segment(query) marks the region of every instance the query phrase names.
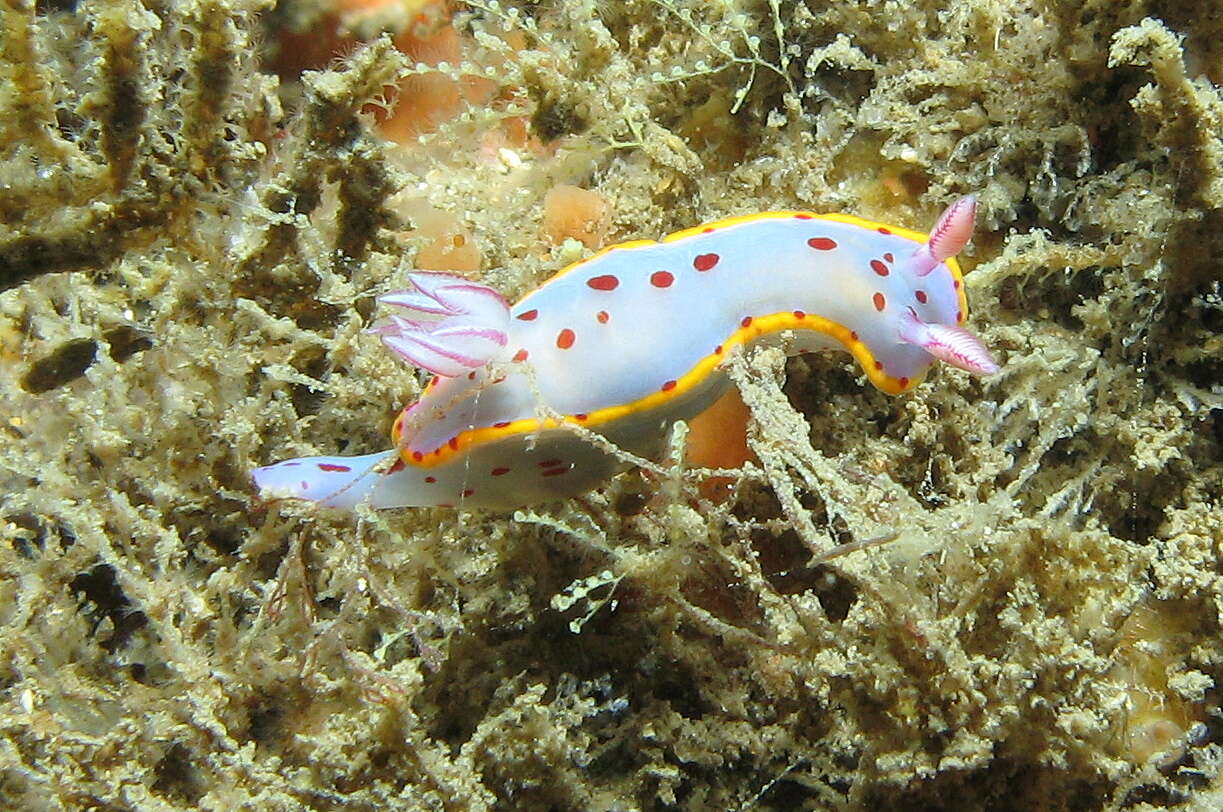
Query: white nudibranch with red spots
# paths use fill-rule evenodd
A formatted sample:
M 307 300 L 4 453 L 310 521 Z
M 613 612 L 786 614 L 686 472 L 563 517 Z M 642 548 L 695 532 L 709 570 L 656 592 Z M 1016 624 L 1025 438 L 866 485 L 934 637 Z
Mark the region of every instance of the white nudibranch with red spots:
M 730 385 L 722 366 L 731 348 L 793 337 L 784 345 L 796 352 L 836 349 L 850 351 L 874 385 L 892 395 L 914 387 L 936 359 L 980 375 L 997 372 L 997 365 L 977 337 L 962 327 L 968 311 L 960 269 L 953 258 L 971 237 L 976 201 L 965 196 L 948 207 L 929 236 L 841 214 L 772 212 L 724 220 L 673 234 L 660 241 L 636 241 L 610 247 L 561 271 L 512 307 L 493 289 L 449 274 L 420 272 L 409 277 L 415 289 L 380 297 L 399 312 L 371 329 L 405 360 L 436 374 L 419 401 L 406 408 L 393 424 L 393 450 L 360 457 L 303 457 L 255 469 L 253 480 L 264 498 L 297 498 L 348 509 L 367 499 L 373 507 L 463 506 L 505 509 L 584 493 L 625 467 L 612 446 L 647 458 L 658 452 L 672 422 L 697 416 Z M 610 441 L 592 443 L 591 431 Z

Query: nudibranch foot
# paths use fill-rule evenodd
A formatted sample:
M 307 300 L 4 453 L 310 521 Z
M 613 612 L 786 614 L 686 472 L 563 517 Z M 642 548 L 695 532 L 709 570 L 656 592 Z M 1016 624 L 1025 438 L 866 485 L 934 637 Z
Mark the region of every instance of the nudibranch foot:
M 258 468 L 254 484 L 266 497 L 307 499 L 329 506 L 459 506 L 503 509 L 578 495 L 602 483 L 631 460 L 652 458 L 672 423 L 701 414 L 730 385 L 724 361 L 738 348 L 773 343 L 793 352 L 840 350 L 850 353 L 872 384 L 890 395 L 912 390 L 938 360 L 982 376 L 999 370 L 983 343 L 963 326 L 969 310 L 956 255 L 971 237 L 977 202 L 966 196 L 949 205 L 929 235 L 848 215 L 782 211 L 730 218 L 673 234 L 657 242 L 642 240 L 610 247 L 559 272 L 511 307 L 492 289 L 446 273 L 412 273 L 410 290 L 385 295 L 380 300 L 398 312 L 371 328 L 399 357 L 436 374 L 417 402 L 406 407 L 392 426 L 392 451 L 358 457 L 310 457 Z

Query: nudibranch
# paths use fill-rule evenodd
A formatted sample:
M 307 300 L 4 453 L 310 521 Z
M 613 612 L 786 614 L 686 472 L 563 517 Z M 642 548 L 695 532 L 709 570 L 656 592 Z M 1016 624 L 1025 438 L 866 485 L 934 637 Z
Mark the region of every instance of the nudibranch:
M 393 424 L 393 449 L 365 456 L 296 458 L 254 470 L 254 482 L 264 498 L 296 498 L 336 507 L 456 506 L 505 509 L 582 494 L 625 467 L 615 448 L 646 458 L 658 452 L 672 422 L 700 414 L 730 385 L 723 365 L 733 348 L 773 341 L 796 353 L 837 348 L 851 353 L 874 386 L 890 394 L 915 387 L 936 359 L 979 375 L 997 372 L 997 365 L 979 339 L 963 327 L 968 309 L 961 272 L 954 258 L 972 234 L 976 203 L 966 196 L 947 208 L 929 235 L 845 215 L 784 211 L 730 218 L 672 234 L 658 242 L 646 240 L 618 244 L 564 269 L 512 306 L 489 287 L 445 273 L 417 272 L 408 276 L 414 288 L 379 298 L 398 312 L 371 328 L 393 352 L 435 374 L 418 401 L 405 408 Z

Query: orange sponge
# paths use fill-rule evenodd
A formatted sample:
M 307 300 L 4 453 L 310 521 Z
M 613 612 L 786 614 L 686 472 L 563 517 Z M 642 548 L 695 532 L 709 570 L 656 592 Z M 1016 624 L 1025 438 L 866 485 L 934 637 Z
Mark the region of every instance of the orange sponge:
M 544 201 L 543 230 L 549 241 L 554 245 L 558 245 L 568 238 L 576 239 L 589 249 L 600 249 L 605 241 L 610 219 L 610 206 L 602 195 L 596 192 L 562 184 L 554 187 L 547 192 Z

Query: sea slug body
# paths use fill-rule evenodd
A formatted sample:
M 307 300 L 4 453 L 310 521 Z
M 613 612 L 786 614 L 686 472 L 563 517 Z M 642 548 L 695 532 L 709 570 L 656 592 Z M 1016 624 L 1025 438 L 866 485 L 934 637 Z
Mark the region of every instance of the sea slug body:
M 445 505 L 504 509 L 576 495 L 594 488 L 625 465 L 589 432 L 637 456 L 656 454 L 671 422 L 696 416 L 729 386 L 722 364 L 732 347 L 782 341 L 796 353 L 836 348 L 849 351 L 875 386 L 893 395 L 914 387 L 937 359 L 981 375 L 999 368 L 979 340 L 962 326 L 968 311 L 960 270 L 953 257 L 971 237 L 976 201 L 968 196 L 950 205 L 928 236 L 846 215 L 779 211 L 728 219 L 673 234 L 660 241 L 636 241 L 613 246 L 565 269 L 510 307 L 493 289 L 448 274 L 421 272 L 409 276 L 414 287 L 379 299 L 400 311 L 372 328 L 395 353 L 436 375 L 417 402 L 407 407 L 394 422 L 392 450 L 360 457 L 303 457 L 255 469 L 252 478 L 264 498 L 297 498 L 348 509 L 365 500 L 378 508 Z

